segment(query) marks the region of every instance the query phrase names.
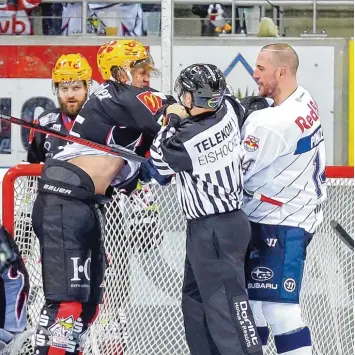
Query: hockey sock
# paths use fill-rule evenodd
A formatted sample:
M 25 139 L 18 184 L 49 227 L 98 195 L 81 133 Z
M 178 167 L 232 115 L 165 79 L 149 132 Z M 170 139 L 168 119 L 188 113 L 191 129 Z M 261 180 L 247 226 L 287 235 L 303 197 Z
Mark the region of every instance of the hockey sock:
M 274 336 L 275 340 L 275 344 L 277 349 L 277 354 L 290 355 L 312 355 L 311 344 L 311 337 L 310 332 L 308 327 L 304 327 L 294 331 L 282 334 L 276 335 Z
M 260 327 L 258 326 L 257 328 L 259 336 L 261 340 L 263 346 L 267 345 L 268 340 L 270 331 L 269 332 L 269 328 L 266 326 Z
M 78 322 L 80 318 L 81 324 L 81 329 L 79 328 L 77 332 L 73 331 L 73 335 L 76 340 L 76 350 L 79 355 L 82 355 L 84 351 L 87 339 L 88 328 L 91 326 L 97 317 L 99 312 L 99 307 L 97 304 L 87 303 L 83 303 L 82 306 L 83 310 L 81 316 L 78 320 Z
M 41 312 L 39 324 L 36 333 L 35 355 L 81 355 L 84 349 L 87 331 L 89 326 L 93 321 L 97 314 L 98 305 L 75 302 L 52 302 L 47 301 L 43 307 Z

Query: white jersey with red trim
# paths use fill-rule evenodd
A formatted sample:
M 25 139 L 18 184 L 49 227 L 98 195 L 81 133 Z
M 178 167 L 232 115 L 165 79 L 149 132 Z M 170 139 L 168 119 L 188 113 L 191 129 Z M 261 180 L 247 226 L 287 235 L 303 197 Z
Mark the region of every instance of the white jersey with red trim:
M 326 198 L 325 170 L 326 158 L 323 132 L 320 120 L 318 105 L 307 90 L 299 86 L 297 90 L 280 105 L 253 112 L 248 118 L 242 128 L 242 139 L 246 155 L 243 163 L 245 189 L 266 196 L 282 203 L 282 206 L 260 201 L 254 198 L 245 197 L 243 209 L 251 221 L 266 224 L 294 226 L 303 228 L 311 234 L 323 219 L 321 204 Z

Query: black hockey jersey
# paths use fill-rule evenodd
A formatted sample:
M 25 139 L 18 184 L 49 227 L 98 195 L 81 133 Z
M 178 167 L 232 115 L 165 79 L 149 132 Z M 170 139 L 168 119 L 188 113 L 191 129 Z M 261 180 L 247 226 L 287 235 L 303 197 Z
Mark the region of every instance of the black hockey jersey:
M 30 133 L 29 142 L 29 146 L 27 156 L 27 161 L 31 163 L 36 163 L 45 162 L 46 159 L 51 158 L 60 151 L 64 149 L 62 148 L 68 143 L 65 140 L 46 134 L 36 131 L 32 129 Z M 68 134 L 73 124 L 74 120 L 61 113 L 59 108 L 55 108 L 44 111 L 34 122 L 42 126 L 52 129 L 61 133 Z
M 163 94 L 151 88 L 138 88 L 109 80 L 99 86 L 95 92 L 91 94 L 76 118 L 70 134 L 76 136 L 81 137 L 105 145 L 115 144 L 130 149 L 139 155 L 143 156 L 147 153 L 155 136 L 159 131 L 165 106 L 177 102 L 174 98 Z M 83 150 L 75 155 L 74 149 L 67 148 L 68 152 L 70 151 L 69 159 L 77 155 L 85 154 Z M 61 153 L 59 159 L 66 159 Z
M 176 102 L 174 98 L 163 94 L 151 88 L 137 88 L 110 80 L 99 86 L 95 92 L 91 95 L 75 119 L 70 135 L 90 140 L 105 145 L 115 145 L 127 148 L 141 156 L 147 156 L 154 138 L 159 131 L 164 114 L 165 107 Z M 73 143 L 65 146 L 63 150 L 54 156 L 54 158 L 67 161 L 76 157 L 88 155 L 96 156 L 110 154 L 78 143 Z M 112 182 L 112 186 L 122 186 L 133 179 L 137 179 L 140 163 L 126 160 L 126 163 Z

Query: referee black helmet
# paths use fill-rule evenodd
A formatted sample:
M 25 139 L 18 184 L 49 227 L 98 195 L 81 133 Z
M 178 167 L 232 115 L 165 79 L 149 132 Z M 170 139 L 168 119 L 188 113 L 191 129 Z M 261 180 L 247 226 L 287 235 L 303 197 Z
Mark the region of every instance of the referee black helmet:
M 186 92 L 190 92 L 192 96 L 193 100 L 192 106 L 209 109 L 218 109 L 222 102 L 225 94 L 227 86 L 225 78 L 221 70 L 216 66 L 212 64 L 193 64 L 182 70 L 175 83 L 174 90 L 179 99 L 180 103 L 182 103 L 182 95 Z

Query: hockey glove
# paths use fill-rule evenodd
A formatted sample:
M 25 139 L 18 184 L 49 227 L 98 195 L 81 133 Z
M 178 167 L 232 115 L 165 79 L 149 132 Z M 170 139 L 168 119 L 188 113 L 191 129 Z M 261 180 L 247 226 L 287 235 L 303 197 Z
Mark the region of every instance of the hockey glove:
M 163 186 L 169 184 L 171 180 L 172 176 L 164 176 L 160 175 L 156 168 L 153 164 L 152 162 L 152 158 L 148 158 L 141 166 L 140 176 L 140 180 L 144 182 L 148 182 L 152 179 L 156 180 L 159 184 Z
M 268 102 L 264 97 L 258 96 L 250 96 L 241 100 L 242 105 L 245 109 L 244 118 L 244 122 L 252 112 L 263 109 L 267 108 L 270 106 Z
M 165 112 L 166 116 L 164 117 L 162 126 L 164 127 L 168 125 L 171 127 L 177 128 L 181 126 L 182 119 L 186 118 L 188 115 L 184 107 L 179 104 L 175 103 L 177 104 L 170 105 L 167 107 Z

